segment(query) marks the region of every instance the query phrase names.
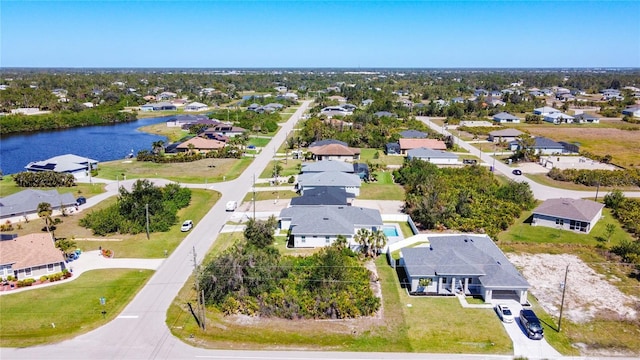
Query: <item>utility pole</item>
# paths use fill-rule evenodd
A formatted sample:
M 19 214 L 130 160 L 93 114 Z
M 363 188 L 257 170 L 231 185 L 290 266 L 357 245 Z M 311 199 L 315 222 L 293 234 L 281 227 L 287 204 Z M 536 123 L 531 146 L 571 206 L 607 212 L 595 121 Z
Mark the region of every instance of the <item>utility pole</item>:
M 198 271 L 197 254 L 194 245 L 192 249 L 193 259 L 193 267 L 194 265 L 193 274 L 194 280 L 195 282 L 196 294 L 198 301 L 198 311 L 200 319 L 200 326 L 204 331 L 204 290 L 201 291 L 199 286 Z
M 595 196 L 595 200 L 597 203 L 599 190 L 600 182 L 600 181 L 597 182 L 597 187 Z
M 561 303 L 559 319 L 558 326 L 558 332 L 562 331 L 561 330 L 561 326 L 563 311 L 565 296 L 567 285 L 567 279 L 569 267 L 569 263 L 566 267 L 565 275 L 564 279 L 562 296 Z
M 255 181 L 255 174 L 254 172 L 253 179 L 253 218 L 255 221 L 256 217 L 256 198 Z
M 149 204 L 147 203 L 145 204 L 146 220 L 146 231 L 147 239 L 151 238 L 150 237 L 149 230 Z

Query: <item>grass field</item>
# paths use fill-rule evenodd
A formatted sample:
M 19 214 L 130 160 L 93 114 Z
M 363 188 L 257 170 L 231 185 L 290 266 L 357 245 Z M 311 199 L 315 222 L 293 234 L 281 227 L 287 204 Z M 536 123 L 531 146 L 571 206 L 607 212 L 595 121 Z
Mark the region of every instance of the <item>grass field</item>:
M 293 191 L 256 191 L 256 201 L 270 200 L 283 199 L 290 199 L 299 195 Z M 248 192 L 243 199 L 243 202 L 248 202 L 253 200 L 253 192 Z
M 188 131 L 182 130 L 181 127 L 169 127 L 164 123 L 160 123 L 158 124 L 150 125 L 139 128 L 139 130 L 148 133 L 167 137 L 169 142 L 175 142 L 181 139 L 186 136 L 190 135 Z M 152 144 L 148 144 L 150 149 Z
M 23 347 L 62 341 L 90 331 L 113 320 L 132 299 L 153 274 L 151 270 L 110 269 L 108 270 L 97 270 L 85 272 L 76 279 L 68 283 L 6 295 L 0 296 L 0 308 L 2 312 L 0 319 L 0 347 Z M 99 301 L 100 296 L 106 298 L 106 303 L 103 307 Z M 103 319 L 102 312 L 107 311 Z
M 383 166 L 390 165 L 403 165 L 405 158 L 404 156 L 396 155 L 394 156 L 386 155 L 383 150 L 377 149 L 364 148 L 361 149 L 360 162 L 366 163 L 369 162 L 373 164 L 382 164 Z M 378 153 L 378 159 L 374 158 L 376 153 Z
M 113 180 L 123 180 L 126 175 L 126 179 L 145 178 L 163 178 L 174 181 L 184 183 L 210 183 L 223 181 L 223 175 L 228 181 L 237 178 L 249 165 L 253 159 L 251 158 L 243 158 L 241 159 L 205 159 L 192 162 L 182 163 L 167 163 L 163 164 L 148 162 L 139 162 L 133 158 L 131 161 L 116 160 L 99 164 L 98 177 Z
M 70 187 L 46 188 L 33 188 L 31 189 L 44 190 L 49 190 L 56 189 L 60 194 L 71 193 L 76 197 L 81 195 L 87 197 L 87 198 L 104 192 L 104 184 L 96 183 L 88 184 L 90 183 L 77 183 L 76 186 Z M 6 196 L 31 188 L 24 188 L 18 187 L 10 176 L 4 176 L 0 182 L 0 197 Z
M 288 177 L 292 175 L 296 175 L 300 173 L 300 165 L 302 164 L 302 160 L 286 159 L 288 160 L 271 160 L 259 176 L 259 178 L 263 179 L 268 178 L 272 178 L 274 166 L 277 162 L 282 168 L 280 173 L 280 177 Z
M 363 182 L 361 185 L 359 199 L 374 200 L 405 200 L 405 194 L 404 189 L 400 185 L 393 183 L 391 172 L 385 171 L 374 172 L 378 180 L 375 182 L 367 183 Z

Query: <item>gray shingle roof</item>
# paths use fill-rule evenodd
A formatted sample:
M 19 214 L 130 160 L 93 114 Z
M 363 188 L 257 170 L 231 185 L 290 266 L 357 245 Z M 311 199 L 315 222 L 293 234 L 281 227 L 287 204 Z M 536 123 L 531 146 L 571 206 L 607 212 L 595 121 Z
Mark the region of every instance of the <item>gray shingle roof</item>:
M 43 202 L 49 203 L 53 209 L 57 209 L 61 206 L 65 207 L 72 206 L 76 203 L 74 196 L 70 193 L 59 194 L 57 190 L 40 190 L 29 189 L 1 198 L 0 199 L 0 218 L 16 216 L 21 216 L 27 214 L 35 213 L 39 204 Z
M 314 162 L 307 162 L 302 164 L 301 173 L 313 173 L 329 171 L 335 171 L 349 173 L 353 173 L 354 171 L 353 165 L 350 163 L 342 161 L 326 160 Z
M 347 205 L 347 198 L 351 195 L 343 189 L 331 187 L 320 187 L 318 188 L 306 190 L 302 196 L 292 198 L 289 206 L 321 205 Z
M 459 157 L 455 154 L 439 150 L 435 150 L 424 148 L 418 148 L 416 149 L 412 149 L 407 151 L 407 157 L 410 158 L 418 157 L 419 158 L 452 158 L 456 159 Z
M 515 137 L 519 136 L 523 134 L 522 132 L 516 129 L 510 128 L 505 128 L 507 129 L 498 130 L 490 132 L 489 135 L 493 136 L 494 137 Z
M 406 130 L 399 133 L 402 138 L 426 138 L 427 136 L 427 134 L 423 132 L 415 130 Z
M 554 148 L 563 149 L 563 146 L 559 143 L 547 138 L 543 137 L 535 137 L 534 140 L 535 144 L 534 144 L 533 148 Z
M 501 120 L 519 120 L 519 118 L 509 113 L 505 112 L 502 112 L 497 114 L 492 118 L 496 119 Z
M 359 187 L 361 183 L 359 176 L 351 173 L 338 172 L 334 171 L 329 172 L 311 173 L 305 173 L 298 176 L 298 182 L 303 187 L 313 186 L 314 187 L 321 186 L 344 187 Z
M 429 238 L 430 247 L 403 248 L 401 252 L 408 272 L 413 276 L 434 276 L 438 275 L 479 276 L 480 283 L 489 288 L 529 289 L 529 284 L 493 242 L 490 238 L 484 236 L 462 235 L 451 235 L 453 236 L 435 237 Z
M 535 209 L 533 210 L 533 214 L 545 215 L 554 217 L 591 222 L 597 214 L 604 208 L 604 205 L 590 200 L 582 199 L 558 198 L 556 199 L 549 199 L 544 202 Z
M 374 226 L 381 227 L 383 224 L 381 216 L 378 210 L 359 207 L 345 206 L 296 206 L 283 209 L 280 214 L 280 218 L 291 219 L 291 235 L 349 235 L 354 234 L 356 227 L 370 227 Z

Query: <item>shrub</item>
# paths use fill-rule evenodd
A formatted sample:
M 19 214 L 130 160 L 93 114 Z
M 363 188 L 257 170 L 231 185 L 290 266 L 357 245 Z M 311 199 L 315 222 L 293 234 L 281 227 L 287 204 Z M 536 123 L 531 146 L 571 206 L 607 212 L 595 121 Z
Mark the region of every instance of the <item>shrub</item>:
M 293 184 L 295 182 L 295 178 L 293 175 L 289 177 L 287 182 L 290 184 Z
M 60 173 L 52 171 L 44 171 L 42 172 L 22 172 L 12 175 L 12 177 L 17 186 L 22 187 L 70 187 L 75 186 L 75 178 L 72 174 L 64 173 Z
M 44 275 L 40 277 L 39 281 L 42 282 L 47 282 L 49 279 L 47 275 Z

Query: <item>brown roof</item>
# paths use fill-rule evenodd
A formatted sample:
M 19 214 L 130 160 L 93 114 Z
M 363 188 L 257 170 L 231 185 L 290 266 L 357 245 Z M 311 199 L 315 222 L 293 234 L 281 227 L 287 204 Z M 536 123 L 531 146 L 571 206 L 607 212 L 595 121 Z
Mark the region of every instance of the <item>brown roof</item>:
M 581 199 L 559 198 L 554 199 L 548 199 L 535 209 L 533 211 L 534 214 L 546 215 L 555 217 L 589 222 L 593 220 L 596 215 L 601 211 L 604 205 L 590 200 Z
M 12 269 L 17 270 L 32 267 L 64 262 L 64 259 L 61 251 L 55 248 L 51 235 L 47 233 L 35 233 L 18 237 L 11 240 L 6 240 L 0 241 L 0 264 L 12 264 Z
M 407 138 L 400 138 L 399 142 L 401 150 L 407 150 L 419 148 L 423 147 L 428 149 L 439 150 L 445 150 L 447 149 L 446 145 L 443 141 L 435 139 L 429 139 Z
M 311 147 L 310 146 L 308 150 L 312 153 L 316 155 L 331 156 L 352 156 L 360 153 L 360 148 L 353 148 L 341 145 L 342 144 L 327 144 L 327 145 Z
M 184 142 L 177 146 L 178 149 L 189 149 L 189 144 L 193 144 L 195 150 L 210 150 L 223 148 L 225 146 L 225 142 L 220 141 L 216 140 L 199 137 L 195 137 Z

